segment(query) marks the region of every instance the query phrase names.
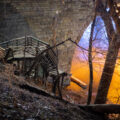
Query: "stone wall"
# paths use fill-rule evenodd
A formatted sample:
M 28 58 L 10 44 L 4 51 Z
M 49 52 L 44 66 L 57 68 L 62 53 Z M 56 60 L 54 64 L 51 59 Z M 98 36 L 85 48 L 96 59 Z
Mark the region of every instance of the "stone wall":
M 6 41 L 11 39 L 23 36 L 25 36 L 26 33 L 27 35 L 32 34 L 32 31 L 28 24 L 22 15 L 18 12 L 16 10 L 10 3 L 4 3 L 0 2 L 0 41 L 3 42 L 1 41 Z
M 2 11 L 2 15 L 1 15 L 3 19 L 0 25 L 0 31 L 4 37 L 8 36 L 8 39 L 20 36 L 27 34 L 29 34 L 33 35 L 37 37 L 41 40 L 48 42 L 52 45 L 56 43 L 58 43 L 66 39 L 71 37 L 72 39 L 73 40 L 79 42 L 80 39 L 84 31 L 93 18 L 94 11 L 94 7 L 93 2 L 92 0 L 5 0 L 1 1 L 0 6 L 1 4 L 4 6 Z M 63 45 L 58 48 L 59 52 L 59 68 L 70 72 L 70 68 L 75 46 L 70 42 L 67 42 L 67 43 Z M 8 10 L 9 8 L 8 3 L 12 8 L 14 10 Z M 8 17 L 5 16 L 7 10 Z M 7 25 L 8 26 L 4 26 L 2 25 Z M 5 30 L 2 29 L 7 29 Z

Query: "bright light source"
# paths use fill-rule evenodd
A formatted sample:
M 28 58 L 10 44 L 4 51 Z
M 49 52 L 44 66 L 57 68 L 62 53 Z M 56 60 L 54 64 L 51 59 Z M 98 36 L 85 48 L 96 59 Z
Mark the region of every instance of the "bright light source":
M 111 8 L 106 8 L 107 13 L 110 9 Z
M 117 13 L 120 11 L 116 10 L 116 14 Z
M 117 7 L 120 7 L 120 3 L 119 4 L 118 2 Z
M 56 10 L 56 14 L 59 14 L 59 12 L 60 11 Z

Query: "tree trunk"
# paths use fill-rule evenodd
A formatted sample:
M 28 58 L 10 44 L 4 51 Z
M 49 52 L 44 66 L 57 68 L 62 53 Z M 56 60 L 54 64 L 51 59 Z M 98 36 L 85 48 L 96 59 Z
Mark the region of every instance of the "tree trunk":
M 88 58 L 89 66 L 90 76 L 89 89 L 88 94 L 87 105 L 89 105 L 91 101 L 92 97 L 92 92 L 93 78 L 93 70 L 92 57 L 92 43 L 93 37 L 94 29 L 96 18 L 96 12 L 95 15 L 91 28 L 90 38 L 89 41 L 89 45 Z
M 116 43 L 117 38 L 114 38 L 111 42 L 109 47 L 108 50 L 108 51 L 104 67 L 100 82 L 98 89 L 97 95 L 96 97 L 95 104 L 104 104 L 106 101 L 107 96 L 109 88 L 112 78 L 116 62 L 119 49 L 118 45 Z
M 98 0 L 100 7 L 97 7 L 101 9 L 100 13 L 104 21 L 106 28 L 107 33 L 109 40 L 109 46 L 107 54 L 105 63 L 103 71 L 100 82 L 98 89 L 97 95 L 96 97 L 95 104 L 104 104 L 106 101 L 109 88 L 112 78 L 116 62 L 118 53 L 119 51 L 119 44 L 117 42 L 118 37 L 116 36 L 113 28 L 112 21 L 109 15 L 105 10 L 103 5 L 100 4 L 102 4 L 100 0 Z
M 96 10 L 97 14 L 101 16 L 104 22 L 107 34 L 108 38 L 108 42 L 110 43 L 110 41 L 114 38 L 112 37 L 116 34 L 115 33 L 113 26 L 112 21 L 110 14 L 106 11 L 106 9 L 101 0 L 97 0 Z

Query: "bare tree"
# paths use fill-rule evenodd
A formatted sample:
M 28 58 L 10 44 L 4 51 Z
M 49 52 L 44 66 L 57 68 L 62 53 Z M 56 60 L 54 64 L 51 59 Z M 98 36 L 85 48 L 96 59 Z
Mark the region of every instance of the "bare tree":
M 109 45 L 107 54 L 104 67 L 103 70 L 103 71 L 100 82 L 98 89 L 97 95 L 96 97 L 95 104 L 102 104 L 106 102 L 107 98 L 107 96 L 109 88 L 112 78 L 116 62 L 118 54 L 119 48 L 119 43 L 118 45 L 117 41 L 119 38 L 117 34 L 116 36 L 116 34 L 113 27 L 111 17 L 104 6 L 101 0 L 97 0 L 97 6 L 98 12 L 99 12 L 101 16 L 104 21 L 106 28 L 107 33 L 109 40 Z
M 90 104 L 92 96 L 92 92 L 93 78 L 93 70 L 92 57 L 92 45 L 93 39 L 94 29 L 96 18 L 96 13 L 91 27 L 90 39 L 89 40 L 89 45 L 88 58 L 89 65 L 90 77 L 89 88 L 88 95 L 87 104 Z

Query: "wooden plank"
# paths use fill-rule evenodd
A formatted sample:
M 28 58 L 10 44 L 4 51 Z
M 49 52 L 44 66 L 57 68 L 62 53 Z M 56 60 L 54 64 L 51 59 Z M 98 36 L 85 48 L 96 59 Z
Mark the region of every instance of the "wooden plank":
M 86 89 L 87 88 L 87 84 L 83 82 L 79 79 L 72 75 L 71 77 L 71 81 L 75 83 L 81 87 L 81 88 Z
M 93 104 L 89 105 L 79 105 L 79 107 L 85 109 L 85 110 L 89 110 L 100 113 L 104 114 L 105 113 L 120 113 L 120 105 L 118 104 Z

